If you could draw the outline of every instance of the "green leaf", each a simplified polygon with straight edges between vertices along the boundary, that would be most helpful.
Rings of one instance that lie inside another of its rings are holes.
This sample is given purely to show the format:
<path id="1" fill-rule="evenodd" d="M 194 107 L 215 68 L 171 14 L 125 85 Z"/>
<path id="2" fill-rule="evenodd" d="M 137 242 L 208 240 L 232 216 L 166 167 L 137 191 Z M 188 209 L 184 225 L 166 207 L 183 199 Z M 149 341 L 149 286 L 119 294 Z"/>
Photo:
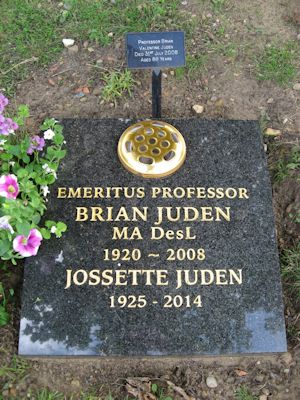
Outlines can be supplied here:
<path id="1" fill-rule="evenodd" d="M 21 141 L 20 146 L 22 153 L 26 153 L 27 154 L 28 147 L 30 146 L 30 141 L 29 137 L 26 137 Z"/>
<path id="2" fill-rule="evenodd" d="M 53 146 L 49 146 L 47 149 L 47 155 L 49 158 L 50 159 L 55 157 L 55 148 Z"/>
<path id="3" fill-rule="evenodd" d="M 22 159 L 25 164 L 28 164 L 30 162 L 30 158 L 27 154 L 23 156 Z"/>
<path id="4" fill-rule="evenodd" d="M 17 177 L 20 179 L 21 179 L 27 176 L 28 174 L 27 170 L 22 168 L 23 169 L 19 169 L 17 173 Z"/>
<path id="5" fill-rule="evenodd" d="M 158 388 L 157 384 L 152 384 L 151 390 L 152 388 L 152 393 L 155 393 L 153 394 L 157 393 Z"/>
<path id="6" fill-rule="evenodd" d="M 19 146 L 20 145 L 9 145 L 11 146 L 7 146 L 7 149 L 9 153 L 15 156 L 19 157 L 21 154 L 21 150 Z"/>
<path id="7" fill-rule="evenodd" d="M 14 119 L 15 121 L 19 126 L 23 126 L 25 123 L 26 118 L 30 117 L 28 116 L 30 115 L 28 106 L 24 105 L 20 105 L 18 108 L 18 114 Z"/>
<path id="8" fill-rule="evenodd" d="M 46 178 L 47 177 L 43 177 L 37 176 L 35 180 L 38 185 L 46 185 L 48 182 Z"/>
<path id="9" fill-rule="evenodd" d="M 4 326 L 5 325 L 9 322 L 10 318 L 8 313 L 4 306 L 0 305 L 0 326 Z"/>
<path id="10" fill-rule="evenodd" d="M 3 298 L 3 302 L 5 305 L 5 295 L 4 288 L 2 282 L 0 282 L 0 296 L 1 294 Z"/>
<path id="11" fill-rule="evenodd" d="M 29 178 L 35 179 L 37 175 L 37 173 L 36 172 L 32 172 L 29 174 Z"/>
<path id="12" fill-rule="evenodd" d="M 40 231 L 44 239 L 50 239 L 51 237 L 51 233 L 45 228 L 41 228 Z"/>
<path id="13" fill-rule="evenodd" d="M 10 288 L 9 290 L 10 296 L 14 296 L 14 292 L 15 293 L 13 288 Z"/>
<path id="14" fill-rule="evenodd" d="M 19 115 L 25 118 L 28 118 L 30 116 L 29 109 L 27 105 L 21 105 L 18 107 L 18 111 Z"/>
<path id="15" fill-rule="evenodd" d="M 0 256 L 4 255 L 6 252 L 10 249 L 11 245 L 9 240 L 1 240 L 0 243 Z"/>
<path id="16" fill-rule="evenodd" d="M 16 225 L 17 232 L 21 235 L 28 237 L 29 233 L 31 226 L 28 222 L 24 221 L 22 222 L 18 222 Z"/>
<path id="17" fill-rule="evenodd" d="M 2 173 L 8 172 L 10 168 L 9 164 L 6 162 L 4 162 L 1 166 Z"/>
<path id="18" fill-rule="evenodd" d="M 33 197 L 31 201 L 31 206 L 36 209 L 37 208 L 39 207 L 41 202 L 39 198 L 35 197 Z"/>
<path id="19" fill-rule="evenodd" d="M 2 153 L 1 152 L 0 157 L 3 161 L 8 161 L 12 159 L 13 157 L 11 154 L 7 153 Z"/>
<path id="20" fill-rule="evenodd" d="M 54 129 L 56 134 L 60 134 L 58 135 L 62 134 L 63 129 L 62 125 L 60 125 L 56 123 L 55 125 L 55 129 Z"/>
<path id="21" fill-rule="evenodd" d="M 67 226 L 66 224 L 62 222 L 58 222 L 57 225 L 57 229 L 61 232 L 65 232 L 67 230 Z"/>
<path id="22" fill-rule="evenodd" d="M 55 181 L 55 177 L 51 174 L 50 174 L 46 176 L 45 179 L 47 185 L 50 185 L 54 183 Z"/>
<path id="23" fill-rule="evenodd" d="M 66 150 L 59 150 L 56 152 L 56 156 L 59 160 L 60 159 L 64 158 L 66 154 Z"/>
<path id="24" fill-rule="evenodd" d="M 61 133 L 57 132 L 56 131 L 55 137 L 54 135 L 53 141 L 56 145 L 60 145 L 62 144 L 64 140 L 64 136 Z"/>
<path id="25" fill-rule="evenodd" d="M 56 225 L 56 223 L 55 222 L 51 220 L 47 220 L 45 223 L 45 226 L 50 229 L 51 227 Z"/>
<path id="26" fill-rule="evenodd" d="M 35 214 L 32 218 L 32 222 L 33 224 L 38 225 L 41 219 L 40 215 L 39 214 Z"/>
<path id="27" fill-rule="evenodd" d="M 51 119 L 46 119 L 41 126 L 42 127 L 40 127 L 42 131 L 45 131 L 51 128 L 54 128 L 56 124 L 55 120 L 53 118 Z"/>

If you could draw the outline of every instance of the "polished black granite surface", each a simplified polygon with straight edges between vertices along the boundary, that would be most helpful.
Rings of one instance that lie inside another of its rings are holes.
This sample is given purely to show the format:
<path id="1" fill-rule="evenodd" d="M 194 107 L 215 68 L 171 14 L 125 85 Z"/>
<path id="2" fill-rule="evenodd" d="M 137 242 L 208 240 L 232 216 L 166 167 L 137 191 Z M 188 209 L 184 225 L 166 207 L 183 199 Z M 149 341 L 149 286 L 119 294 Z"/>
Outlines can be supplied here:
<path id="1" fill-rule="evenodd" d="M 256 122 L 234 121 L 168 120 L 184 135 L 187 145 L 187 160 L 173 176 L 158 180 L 146 180 L 127 172 L 121 165 L 117 156 L 117 145 L 120 135 L 133 121 L 120 119 L 86 120 L 68 120 L 63 121 L 68 153 L 58 173 L 58 179 L 50 194 L 47 219 L 62 220 L 68 225 L 68 230 L 61 239 L 53 239 L 44 242 L 37 256 L 27 260 L 25 267 L 19 347 L 19 353 L 23 355 L 63 355 L 144 356 L 219 354 L 281 352 L 286 350 L 286 343 L 281 288 L 270 185 L 260 132 Z M 66 269 L 75 272 L 80 269 L 87 271 L 76 274 L 79 283 L 90 270 L 136 270 L 154 270 L 151 281 L 147 286 L 144 276 L 135 286 L 129 278 L 126 285 L 72 285 L 66 289 Z M 201 211 L 205 207 L 230 207 L 230 222 L 222 217 L 219 221 L 165 221 L 160 225 L 153 225 L 157 218 L 157 207 L 194 207 Z M 245 188 L 250 198 L 151 198 L 152 187 Z M 118 209 L 124 205 L 131 217 L 131 207 L 148 207 L 148 221 L 121 221 L 117 222 L 95 221 L 76 222 L 76 207 L 97 207 Z M 122 192 L 119 198 L 57 199 L 57 187 L 135 187 L 144 188 L 145 198 L 124 198 Z M 150 226 L 159 226 L 166 230 L 176 230 L 191 227 L 191 235 L 197 235 L 195 240 L 151 240 Z M 137 261 L 120 260 L 104 261 L 104 249 L 141 249 L 141 259 Z M 144 240 L 112 240 L 112 230 L 114 226 L 134 228 L 139 227 Z M 166 260 L 172 257 L 172 249 L 205 249 L 205 260 Z M 189 280 L 194 280 L 194 269 L 206 276 L 193 285 L 182 284 L 178 289 L 177 270 L 190 270 Z M 166 270 L 168 285 L 156 285 L 156 270 Z M 128 308 L 129 303 L 136 304 L 129 296 L 143 296 L 138 302 L 141 307 Z M 184 305 L 180 307 L 162 307 L 169 301 L 178 305 L 183 299 Z M 229 284 L 217 285 L 216 270 L 225 270 L 226 277 L 219 271 L 219 282 Z M 242 283 L 232 275 L 230 283 L 229 270 L 242 277 Z M 126 295 L 127 305 L 122 309 L 123 300 Z M 213 282 L 205 286 L 212 274 Z"/>

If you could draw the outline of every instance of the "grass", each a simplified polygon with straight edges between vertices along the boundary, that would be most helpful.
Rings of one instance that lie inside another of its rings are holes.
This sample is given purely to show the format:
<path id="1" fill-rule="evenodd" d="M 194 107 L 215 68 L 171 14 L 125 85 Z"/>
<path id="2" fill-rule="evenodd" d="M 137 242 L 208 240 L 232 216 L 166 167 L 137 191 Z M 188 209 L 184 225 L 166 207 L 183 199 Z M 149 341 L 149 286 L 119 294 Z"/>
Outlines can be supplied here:
<path id="1" fill-rule="evenodd" d="M 37 400 L 64 400 L 68 399 L 70 400 L 74 399 L 72 395 L 68 396 L 62 393 L 58 392 L 53 392 L 46 388 L 40 390 L 35 394 L 34 398 Z M 88 394 L 82 393 L 80 395 L 80 400 L 100 400 L 100 397 L 92 394 Z"/>
<path id="2" fill-rule="evenodd" d="M 104 73 L 102 75 L 102 80 L 106 83 L 102 91 L 102 97 L 107 101 L 114 101 L 118 98 L 123 97 L 124 94 L 127 93 L 130 95 L 136 81 L 133 79 L 131 71 L 127 70 L 123 71 L 115 71 Z"/>
<path id="3" fill-rule="evenodd" d="M 300 168 L 300 150 L 297 146 L 293 147 L 290 154 L 287 158 L 283 158 L 279 159 L 279 160 L 275 166 L 274 171 L 274 180 L 276 183 L 280 183 L 290 176 L 291 172 L 295 170 Z"/>
<path id="4" fill-rule="evenodd" d="M 298 301 L 300 301 L 300 242 L 292 248 L 284 250 L 281 255 L 281 274 L 283 279 L 291 294 L 295 296 Z"/>
<path id="5" fill-rule="evenodd" d="M 6 308 L 7 304 L 7 301 L 2 282 L 0 282 L 0 327 L 6 325 L 9 321 L 10 318 Z"/>
<path id="6" fill-rule="evenodd" d="M 247 387 L 243 386 L 242 385 L 235 393 L 235 399 L 238 400 L 258 400 L 258 397 L 251 394 L 250 390 Z"/>
<path id="7" fill-rule="evenodd" d="M 174 399 L 170 396 L 166 395 L 164 389 L 160 387 L 157 384 L 153 383 L 151 387 L 151 392 L 156 396 L 157 400 L 172 400 Z"/>
<path id="8" fill-rule="evenodd" d="M 162 30 L 181 29 L 185 23 L 178 12 L 179 0 L 135 0 L 129 1 L 117 0 L 113 3 L 109 0 L 68 0 L 59 4 L 53 1 L 27 0 L 6 0 L 1 2 L 0 23 L 0 91 L 5 90 L 7 95 L 11 97 L 18 83 L 26 78 L 29 70 L 35 65 L 43 66 L 55 60 L 63 48 L 61 41 L 65 37 L 71 37 L 78 41 L 88 40 L 103 46 L 110 44 L 117 37 L 123 36 L 125 32 L 151 31 Z"/>
<path id="9" fill-rule="evenodd" d="M 13 357 L 13 358 L 10 366 L 1 366 L 0 369 L 0 380 L 5 379 L 5 384 L 3 388 L 4 390 L 10 383 L 19 382 L 27 375 L 27 374 L 29 366 L 26 360 L 23 359 L 16 356 Z"/>
<path id="10" fill-rule="evenodd" d="M 206 57 L 206 64 L 209 60 L 213 65 L 213 59 L 216 55 L 224 57 L 228 59 L 225 61 L 234 61 L 240 53 L 244 52 L 246 47 L 245 43 L 237 42 L 234 41 L 234 38 L 231 32 L 232 26 L 230 23 L 230 17 L 223 14 L 216 19 L 207 19 L 203 21 L 198 22 L 198 25 L 200 25 L 201 37 L 201 55 Z"/>
<path id="11" fill-rule="evenodd" d="M 212 6 L 215 11 L 221 11 L 223 9 L 226 4 L 226 0 L 211 0 Z"/>
<path id="12" fill-rule="evenodd" d="M 175 70 L 175 74 L 176 78 L 182 79 L 186 72 L 189 77 L 195 77 L 196 75 L 201 73 L 201 71 L 205 69 L 205 67 L 207 60 L 207 56 L 203 54 L 199 54 L 195 55 L 187 55 L 186 58 L 186 67 L 182 67 L 178 68 Z"/>
<path id="13" fill-rule="evenodd" d="M 237 57 L 238 53 L 238 46 L 236 43 L 232 42 L 221 41 L 219 42 L 208 45 L 209 51 L 213 53 L 213 54 L 217 54 L 225 57 L 231 60 L 232 62 Z"/>
<path id="14" fill-rule="evenodd" d="M 271 119 L 267 111 L 265 110 L 261 110 L 260 116 L 259 119 L 259 123 L 261 131 L 262 132 L 263 132 L 267 129 L 269 124 L 271 120 Z"/>
<path id="15" fill-rule="evenodd" d="M 85 37 L 91 40 L 94 40 L 102 45 L 108 45 L 113 39 L 107 34 L 112 33 L 117 36 L 121 36 L 126 32 L 153 31 L 162 29 L 167 30 L 176 26 L 176 12 L 180 3 L 179 0 L 151 0 L 146 1 L 138 0 L 127 1 L 121 0 L 116 0 L 114 3 L 109 0 L 100 1 L 96 0 L 75 0 L 69 1 L 70 8 L 68 21 L 70 22 L 71 27 L 75 22 L 76 28 L 73 33 L 78 38 Z"/>
<path id="16" fill-rule="evenodd" d="M 58 54 L 61 49 L 61 44 L 57 26 L 57 12 L 51 9 L 47 2 L 42 3 L 37 0 L 26 1 L 22 0 L 7 0 L 1 3 L 0 27 L 0 91 L 3 87 L 10 96 L 13 91 L 17 82 L 25 78 L 29 68 L 36 62 L 41 65 L 48 63 Z"/>
<path id="17" fill-rule="evenodd" d="M 60 392 L 55 392 L 51 391 L 47 388 L 45 388 L 40 390 L 34 394 L 34 399 L 39 400 L 73 400 L 74 396 L 70 395 L 66 395 Z M 104 397 L 102 395 L 101 397 L 95 394 L 91 393 L 85 393 L 81 392 L 80 396 L 80 400 L 114 400 L 114 397 L 110 394 Z M 173 400 L 173 398 L 164 394 L 164 390 L 153 383 L 152 388 L 152 392 L 158 400 Z M 123 400 L 135 400 L 127 396 Z M 78 399 L 78 395 L 76 395 L 75 398 Z M 0 399 L 1 400 L 1 396 Z"/>
<path id="18" fill-rule="evenodd" d="M 38 391 L 35 396 L 36 400 L 63 400 L 67 398 L 64 395 L 64 394 L 57 392 L 52 392 L 47 389 L 43 389 L 39 391 Z"/>
<path id="19" fill-rule="evenodd" d="M 203 69 L 204 69 L 205 65 L 207 61 L 207 56 L 203 54 L 198 54 L 193 56 L 189 55 L 187 57 L 187 62 L 188 74 L 193 75 Z"/>
<path id="20" fill-rule="evenodd" d="M 50 390 L 47 388 L 43 388 L 35 393 L 33 398 L 36 400 L 73 400 L 78 399 L 78 395 L 75 396 L 71 395 L 66 395 L 60 392 L 55 391 L 55 392 Z M 80 400 L 114 400 L 113 397 L 109 396 L 105 398 L 93 394 L 83 393 L 83 391 L 80 395 Z M 1 400 L 1 396 L 0 399 Z"/>
<path id="21" fill-rule="evenodd" d="M 269 47 L 266 47 L 264 52 L 257 63 L 257 71 L 258 79 L 263 80 L 269 80 L 275 82 L 280 85 L 284 86 L 290 83 L 295 79 L 297 72 L 297 68 L 296 61 L 297 55 L 294 43 L 287 43 L 281 47 L 273 45 Z"/>

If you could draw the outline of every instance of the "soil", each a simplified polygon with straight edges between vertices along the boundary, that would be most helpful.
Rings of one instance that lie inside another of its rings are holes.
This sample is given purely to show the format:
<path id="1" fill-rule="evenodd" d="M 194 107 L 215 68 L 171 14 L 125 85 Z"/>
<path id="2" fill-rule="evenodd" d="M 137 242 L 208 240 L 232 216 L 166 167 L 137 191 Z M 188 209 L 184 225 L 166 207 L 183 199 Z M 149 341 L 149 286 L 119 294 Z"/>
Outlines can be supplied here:
<path id="1" fill-rule="evenodd" d="M 29 392 L 44 387 L 66 393 L 76 393 L 78 397 L 81 391 L 94 390 L 103 397 L 112 392 L 114 398 L 125 398 L 127 392 L 132 395 L 139 393 L 140 399 L 151 399 L 149 392 L 149 381 L 169 390 L 174 399 L 194 399 L 227 400 L 234 399 L 235 390 L 243 384 L 262 400 L 298 400 L 300 396 L 300 348 L 299 335 L 289 340 L 289 352 L 283 355 L 224 357 L 124 359 L 109 359 L 105 360 L 77 358 L 41 359 L 29 362 L 28 376 L 10 383 L 0 377 L 0 388 L 3 383 L 3 398 L 21 399 Z M 223 55 L 213 53 L 205 67 L 196 73 L 179 79 L 173 70 L 164 70 L 163 83 L 163 117 L 188 117 L 195 116 L 191 106 L 198 104 L 204 105 L 204 111 L 198 118 L 255 119 L 263 119 L 264 126 L 281 130 L 281 136 L 266 140 L 268 154 L 272 165 L 280 156 L 278 152 L 273 152 L 270 141 L 276 142 L 283 151 L 299 143 L 300 129 L 299 92 L 290 87 L 282 88 L 275 83 L 257 80 L 253 56 L 259 57 L 261 49 L 273 40 L 297 42 L 300 31 L 300 6 L 297 0 L 254 0 L 250 2 L 236 0 L 231 2 L 225 13 L 229 21 L 228 34 L 239 47 L 238 55 L 234 60 Z M 43 69 L 32 68 L 26 81 L 20 83 L 15 98 L 15 104 L 27 103 L 31 111 L 31 125 L 37 127 L 45 117 L 68 117 L 101 118 L 106 117 L 143 118 L 151 116 L 151 101 L 150 74 L 148 70 L 134 72 L 134 78 L 137 82 L 132 97 L 125 96 L 115 102 L 105 103 L 101 97 L 103 82 L 100 77 L 103 72 L 124 67 L 125 61 L 124 40 L 117 40 L 111 47 L 102 48 L 88 42 L 78 43 L 79 51 L 72 54 L 67 48 L 55 63 Z M 291 246 L 299 240 L 300 226 L 289 218 L 290 210 L 300 210 L 300 183 L 295 174 L 280 185 L 274 183 L 274 203 L 279 246 L 280 250 Z M 21 268 L 14 268 L 9 276 L 1 272 L 0 280 L 8 287 L 15 288 L 15 301 L 9 305 L 12 321 L 0 331 L 0 366 L 9 364 L 17 350 L 19 313 L 20 303 L 19 298 L 22 279 Z M 182 11 L 200 15 L 204 26 L 219 17 L 207 12 L 205 5 L 196 1 L 189 1 L 182 5 Z M 286 318 L 299 327 L 300 305 L 289 299 L 286 292 Z M 201 26 L 196 28 L 189 52 L 197 54 L 208 51 L 202 42 L 203 32 Z M 207 386 L 206 378 L 211 375 L 217 380 L 217 387 L 212 389 Z M 81 87 L 88 87 L 89 92 L 80 97 L 77 90 Z M 142 381 L 135 377 L 146 377 Z"/>

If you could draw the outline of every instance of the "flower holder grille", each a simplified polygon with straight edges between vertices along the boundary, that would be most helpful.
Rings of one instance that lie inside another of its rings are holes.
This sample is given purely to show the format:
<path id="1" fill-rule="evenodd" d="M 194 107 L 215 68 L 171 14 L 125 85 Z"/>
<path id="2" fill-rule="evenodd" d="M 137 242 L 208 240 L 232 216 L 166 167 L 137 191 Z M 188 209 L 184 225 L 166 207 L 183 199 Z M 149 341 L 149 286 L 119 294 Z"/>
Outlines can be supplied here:
<path id="1" fill-rule="evenodd" d="M 174 127 L 166 122 L 151 120 L 145 120 L 137 123 L 127 128 L 122 135 L 118 144 L 118 155 L 122 164 L 128 171 L 146 178 L 161 178 L 172 174 L 178 170 L 185 161 L 186 153 L 186 145 L 183 137 L 179 131 Z"/>

